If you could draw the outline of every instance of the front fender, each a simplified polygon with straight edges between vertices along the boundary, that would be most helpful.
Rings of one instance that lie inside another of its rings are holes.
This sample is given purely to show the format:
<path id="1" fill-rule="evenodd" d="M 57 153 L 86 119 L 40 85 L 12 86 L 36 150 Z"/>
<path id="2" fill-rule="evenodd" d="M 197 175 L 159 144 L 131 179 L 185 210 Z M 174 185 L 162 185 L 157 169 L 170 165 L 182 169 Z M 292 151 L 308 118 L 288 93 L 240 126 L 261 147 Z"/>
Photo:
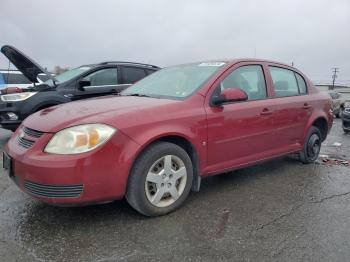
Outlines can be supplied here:
<path id="1" fill-rule="evenodd" d="M 186 125 L 178 125 L 166 124 L 164 125 L 154 125 L 147 128 L 142 128 L 143 131 L 132 134 L 126 130 L 120 130 L 123 132 L 140 145 L 140 147 L 137 153 L 137 156 L 146 148 L 151 144 L 156 141 L 169 137 L 178 137 L 183 139 L 190 143 L 196 152 L 198 157 L 199 165 L 199 172 L 200 174 L 207 162 L 207 139 L 206 128 L 198 126 L 194 126 L 190 127 Z"/>

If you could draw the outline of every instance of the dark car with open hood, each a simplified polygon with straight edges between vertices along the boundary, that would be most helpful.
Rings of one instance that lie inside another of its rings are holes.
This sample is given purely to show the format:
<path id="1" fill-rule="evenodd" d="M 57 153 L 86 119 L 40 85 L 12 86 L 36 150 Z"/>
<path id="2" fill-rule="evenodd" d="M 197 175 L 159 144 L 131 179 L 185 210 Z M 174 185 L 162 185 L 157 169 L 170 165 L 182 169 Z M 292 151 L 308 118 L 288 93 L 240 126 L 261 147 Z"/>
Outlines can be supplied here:
<path id="1" fill-rule="evenodd" d="M 94 64 L 84 65 L 65 72 L 57 76 L 52 75 L 34 61 L 29 58 L 16 48 L 8 45 L 3 45 L 1 51 L 23 74 L 34 86 L 19 90 L 20 92 L 2 95 L 0 101 L 0 124 L 2 128 L 8 129 L 14 131 L 21 123 L 25 118 L 35 112 L 48 107 L 72 101 L 118 93 L 137 81 L 154 72 L 160 69 L 159 67 L 147 64 L 130 62 L 111 61 Z M 44 73 L 49 79 L 43 83 L 38 79 L 38 75 L 43 75 Z"/>

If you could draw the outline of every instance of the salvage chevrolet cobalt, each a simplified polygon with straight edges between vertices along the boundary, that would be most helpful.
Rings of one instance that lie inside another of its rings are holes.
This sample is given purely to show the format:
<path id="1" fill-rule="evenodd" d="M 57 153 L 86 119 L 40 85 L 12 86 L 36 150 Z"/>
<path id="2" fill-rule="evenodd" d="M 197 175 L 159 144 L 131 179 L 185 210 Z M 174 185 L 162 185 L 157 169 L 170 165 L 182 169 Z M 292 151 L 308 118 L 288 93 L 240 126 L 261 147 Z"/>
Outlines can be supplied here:
<path id="1" fill-rule="evenodd" d="M 9 140 L 4 153 L 4 166 L 8 174 L 23 191 L 42 201 L 57 205 L 74 205 L 89 204 L 116 200 L 125 197 L 132 207 L 147 216 L 164 215 L 181 206 L 191 191 L 200 189 L 201 178 L 255 164 L 262 161 L 288 154 L 298 152 L 303 163 L 310 163 L 316 160 L 320 151 L 321 144 L 326 138 L 332 124 L 331 97 L 318 91 L 303 73 L 290 66 L 270 61 L 242 59 L 238 60 L 195 63 L 165 68 L 141 80 L 122 92 L 120 96 L 93 99 L 56 106 L 39 111 L 26 119 Z"/>

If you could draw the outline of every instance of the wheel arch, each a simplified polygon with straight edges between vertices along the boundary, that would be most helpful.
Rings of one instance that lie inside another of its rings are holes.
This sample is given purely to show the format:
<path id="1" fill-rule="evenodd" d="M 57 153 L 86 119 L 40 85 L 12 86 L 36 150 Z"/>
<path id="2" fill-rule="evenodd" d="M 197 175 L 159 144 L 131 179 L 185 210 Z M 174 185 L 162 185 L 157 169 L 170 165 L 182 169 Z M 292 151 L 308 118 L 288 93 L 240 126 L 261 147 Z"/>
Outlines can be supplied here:
<path id="1" fill-rule="evenodd" d="M 200 157 L 197 149 L 193 143 L 191 142 L 189 138 L 181 134 L 173 133 L 175 134 L 165 134 L 155 137 L 151 139 L 141 147 L 136 157 L 133 162 L 132 167 L 133 167 L 137 160 L 146 149 L 150 146 L 156 143 L 161 142 L 167 142 L 175 144 L 179 146 L 186 151 L 190 158 L 192 162 L 193 168 L 193 176 L 192 191 L 198 192 L 200 188 L 201 177 L 200 176 Z"/>
<path id="2" fill-rule="evenodd" d="M 316 127 L 320 130 L 322 136 L 322 140 L 323 142 L 326 138 L 328 133 L 328 122 L 325 117 L 321 117 L 323 116 L 317 118 L 313 121 L 311 126 L 315 126 Z"/>

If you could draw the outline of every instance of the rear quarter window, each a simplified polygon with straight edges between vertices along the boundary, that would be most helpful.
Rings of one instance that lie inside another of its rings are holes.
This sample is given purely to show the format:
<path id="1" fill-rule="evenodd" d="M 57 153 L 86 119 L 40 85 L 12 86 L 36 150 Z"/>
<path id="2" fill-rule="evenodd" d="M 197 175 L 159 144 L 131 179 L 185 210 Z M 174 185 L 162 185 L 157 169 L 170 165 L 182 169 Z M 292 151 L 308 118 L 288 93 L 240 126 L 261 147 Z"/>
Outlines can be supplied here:
<path id="1" fill-rule="evenodd" d="M 147 75 L 149 75 L 157 71 L 155 70 L 145 69 Z"/>
<path id="2" fill-rule="evenodd" d="M 307 92 L 307 87 L 304 79 L 300 74 L 296 73 L 294 73 L 296 77 L 299 89 L 300 94 L 306 94 Z"/>

